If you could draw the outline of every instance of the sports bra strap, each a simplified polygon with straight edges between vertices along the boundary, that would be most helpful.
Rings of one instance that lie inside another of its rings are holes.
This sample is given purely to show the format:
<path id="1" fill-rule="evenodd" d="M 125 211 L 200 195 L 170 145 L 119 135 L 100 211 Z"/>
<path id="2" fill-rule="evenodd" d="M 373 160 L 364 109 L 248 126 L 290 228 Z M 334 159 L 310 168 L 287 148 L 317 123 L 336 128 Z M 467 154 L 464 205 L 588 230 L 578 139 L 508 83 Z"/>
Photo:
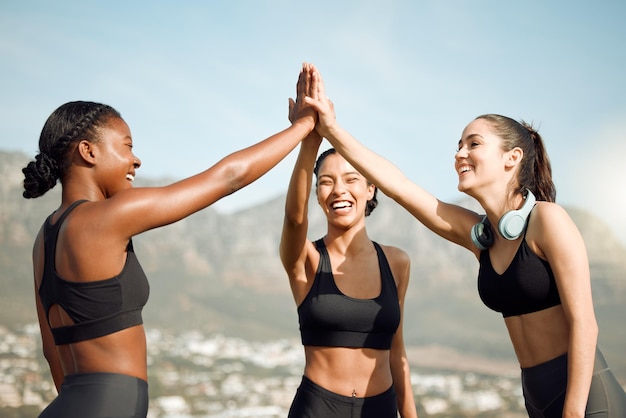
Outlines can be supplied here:
<path id="1" fill-rule="evenodd" d="M 50 240 L 50 242 L 56 243 L 61 226 L 69 214 L 78 206 L 83 203 L 89 201 L 84 199 L 73 202 L 63 213 L 62 213 L 57 221 L 53 225 L 52 222 L 53 213 L 48 217 L 47 227 L 52 233 L 51 237 L 44 235 L 44 240 Z M 56 270 L 55 261 L 55 256 L 54 252 L 56 248 L 56 245 L 45 246 L 45 256 L 44 269 L 53 272 Z"/>
<path id="2" fill-rule="evenodd" d="M 83 199 L 82 200 L 78 200 L 72 203 L 65 212 L 61 215 L 59 219 L 55 225 L 58 224 L 62 223 L 64 220 L 74 208 L 83 203 L 87 202 L 89 200 Z"/>

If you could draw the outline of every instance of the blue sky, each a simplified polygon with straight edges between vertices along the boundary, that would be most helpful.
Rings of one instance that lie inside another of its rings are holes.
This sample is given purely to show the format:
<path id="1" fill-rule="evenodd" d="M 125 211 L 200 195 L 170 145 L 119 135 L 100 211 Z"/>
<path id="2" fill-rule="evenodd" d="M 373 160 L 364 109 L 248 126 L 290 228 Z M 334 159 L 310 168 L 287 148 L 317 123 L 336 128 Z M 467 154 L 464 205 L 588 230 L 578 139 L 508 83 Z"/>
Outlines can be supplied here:
<path id="1" fill-rule="evenodd" d="M 410 178 L 446 201 L 460 198 L 453 163 L 455 146 L 465 125 L 481 113 L 499 113 L 534 123 L 542 134 L 552 161 L 559 203 L 585 208 L 611 224 L 626 244 L 625 188 L 626 120 L 626 3 L 620 0 L 592 1 L 367 1 L 144 1 L 4 1 L 0 6 L 0 149 L 35 154 L 40 130 L 49 114 L 59 105 L 70 100 L 94 100 L 117 107 L 132 129 L 136 153 L 144 162 L 137 176 L 178 179 L 202 171 L 229 153 L 252 144 L 286 127 L 288 97 L 292 96 L 301 62 L 314 62 L 322 72 L 340 123 L 360 140 L 398 165 Z M 217 209 L 230 212 L 285 193 L 296 151 L 261 180 L 216 204 Z"/>

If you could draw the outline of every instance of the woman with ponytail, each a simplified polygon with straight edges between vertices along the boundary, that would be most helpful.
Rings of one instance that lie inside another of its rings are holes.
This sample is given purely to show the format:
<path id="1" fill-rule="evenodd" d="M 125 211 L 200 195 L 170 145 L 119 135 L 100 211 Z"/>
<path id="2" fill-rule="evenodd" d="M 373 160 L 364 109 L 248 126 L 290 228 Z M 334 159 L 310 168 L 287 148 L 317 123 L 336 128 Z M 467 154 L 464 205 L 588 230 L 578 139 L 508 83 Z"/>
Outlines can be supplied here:
<path id="1" fill-rule="evenodd" d="M 309 74 L 300 72 L 292 124 L 284 130 L 254 145 L 230 154 L 205 171 L 165 187 L 133 188 L 133 181 L 141 162 L 133 153 L 133 140 L 128 126 L 117 111 L 110 106 L 91 102 L 69 102 L 55 110 L 44 125 L 39 142 L 40 153 L 24 170 L 24 198 L 37 198 L 61 181 L 62 196 L 59 208 L 46 219 L 34 242 L 33 259 L 36 303 L 44 351 L 59 396 L 41 413 L 40 417 L 86 418 L 91 417 L 146 418 L 148 410 L 147 361 L 146 341 L 141 312 L 149 293 L 148 281 L 133 251 L 132 237 L 145 231 L 170 224 L 186 217 L 253 182 L 273 167 L 314 129 L 315 112 L 302 102 L 309 86 Z"/>
<path id="2" fill-rule="evenodd" d="M 318 112 L 317 131 L 362 174 L 434 232 L 446 239 L 471 251 L 479 261 L 478 286 L 480 297 L 488 307 L 502 314 L 515 352 L 520 364 L 523 392 L 529 417 L 626 417 L 626 395 L 609 368 L 597 346 L 598 329 L 593 308 L 588 260 L 584 243 L 576 226 L 563 208 L 556 204 L 550 164 L 540 135 L 528 124 L 500 115 L 481 115 L 466 126 L 459 141 L 455 159 L 455 169 L 458 175 L 458 189 L 477 200 L 487 215 L 482 215 L 457 205 L 442 202 L 407 178 L 397 167 L 361 144 L 336 123 L 333 104 L 327 99 L 320 73 L 313 67 L 313 97 L 305 98 Z"/>

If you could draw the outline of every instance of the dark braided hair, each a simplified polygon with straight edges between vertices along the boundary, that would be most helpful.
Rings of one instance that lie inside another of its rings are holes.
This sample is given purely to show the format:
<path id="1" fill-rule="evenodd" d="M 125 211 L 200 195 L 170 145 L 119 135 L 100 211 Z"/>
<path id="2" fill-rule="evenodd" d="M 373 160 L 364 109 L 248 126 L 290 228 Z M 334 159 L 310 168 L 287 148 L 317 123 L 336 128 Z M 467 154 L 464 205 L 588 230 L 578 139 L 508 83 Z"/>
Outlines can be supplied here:
<path id="1" fill-rule="evenodd" d="M 329 148 L 322 153 L 318 158 L 315 165 L 314 169 L 314 173 L 316 177 L 316 186 L 317 184 L 317 178 L 319 170 L 322 164 L 327 157 L 332 154 L 336 154 L 338 152 L 333 148 Z M 375 185 L 374 193 L 372 199 L 368 200 L 366 205 L 365 212 L 365 216 L 369 216 L 373 210 L 377 207 L 378 203 L 377 196 L 378 189 Z M 372 184 L 369 182 L 368 180 L 368 184 Z"/>
<path id="2" fill-rule="evenodd" d="M 487 114 L 476 117 L 476 119 L 483 119 L 489 122 L 495 134 L 502 138 L 502 147 L 505 151 L 509 151 L 516 147 L 522 148 L 524 154 L 518 172 L 519 192 L 526 188 L 536 196 L 537 200 L 555 202 L 556 198 L 556 188 L 553 182 L 551 166 L 542 138 L 532 125 L 523 121 L 519 122 L 506 116 L 494 114 Z"/>
<path id="3" fill-rule="evenodd" d="M 98 103 L 81 101 L 67 102 L 55 110 L 48 118 L 41 132 L 39 142 L 39 154 L 22 171 L 25 176 L 23 198 L 35 198 L 41 196 L 56 185 L 57 181 L 64 178 L 70 165 L 70 151 L 73 144 L 83 139 L 95 142 L 99 141 L 95 128 L 101 126 L 111 118 L 121 118 L 120 113 L 110 106 Z"/>

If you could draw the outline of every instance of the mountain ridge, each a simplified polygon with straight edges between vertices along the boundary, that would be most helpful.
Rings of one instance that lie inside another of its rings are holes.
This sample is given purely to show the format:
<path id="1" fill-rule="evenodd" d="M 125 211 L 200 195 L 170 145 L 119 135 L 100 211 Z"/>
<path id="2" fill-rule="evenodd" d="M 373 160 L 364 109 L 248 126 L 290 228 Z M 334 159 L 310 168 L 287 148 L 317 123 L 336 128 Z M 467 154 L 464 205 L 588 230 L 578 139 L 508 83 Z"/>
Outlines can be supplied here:
<path id="1" fill-rule="evenodd" d="M 284 205 L 284 195 L 232 213 L 221 213 L 210 207 L 174 224 L 144 233 L 133 239 L 136 252 L 151 283 L 151 297 L 144 311 L 145 326 L 178 329 L 194 329 L 252 339 L 295 338 L 299 336 L 296 310 L 278 252 Z M 512 361 L 514 357 L 501 316 L 490 311 L 481 304 L 476 288 L 477 261 L 467 250 L 448 242 L 429 231 L 400 206 L 381 193 L 378 208 L 367 220 L 368 236 L 378 242 L 403 248 L 411 258 L 411 280 L 406 299 L 404 327 L 405 344 L 414 347 L 438 347 L 497 361 Z M 36 321 L 32 287 L 31 252 L 33 238 L 48 214 L 55 210 L 60 201 L 60 187 L 56 187 L 40 198 L 33 200 L 22 199 L 22 168 L 29 160 L 22 153 L 0 152 L 0 174 L 4 180 L 0 185 L 0 298 L 0 325 L 11 326 Z M 620 379 L 626 381 L 626 360 L 623 355 L 626 338 L 622 319 L 626 317 L 626 250 L 618 241 L 608 226 L 586 211 L 567 206 L 567 211 L 578 226 L 586 242 L 591 267 L 594 302 L 600 328 L 600 346 Z M 323 235 L 326 227 L 324 215 L 311 198 L 309 239 L 317 239 Z M 169 184 L 166 180 L 146 180 L 136 182 L 136 187 Z M 468 199 L 457 203 L 477 210 L 476 203 Z"/>

